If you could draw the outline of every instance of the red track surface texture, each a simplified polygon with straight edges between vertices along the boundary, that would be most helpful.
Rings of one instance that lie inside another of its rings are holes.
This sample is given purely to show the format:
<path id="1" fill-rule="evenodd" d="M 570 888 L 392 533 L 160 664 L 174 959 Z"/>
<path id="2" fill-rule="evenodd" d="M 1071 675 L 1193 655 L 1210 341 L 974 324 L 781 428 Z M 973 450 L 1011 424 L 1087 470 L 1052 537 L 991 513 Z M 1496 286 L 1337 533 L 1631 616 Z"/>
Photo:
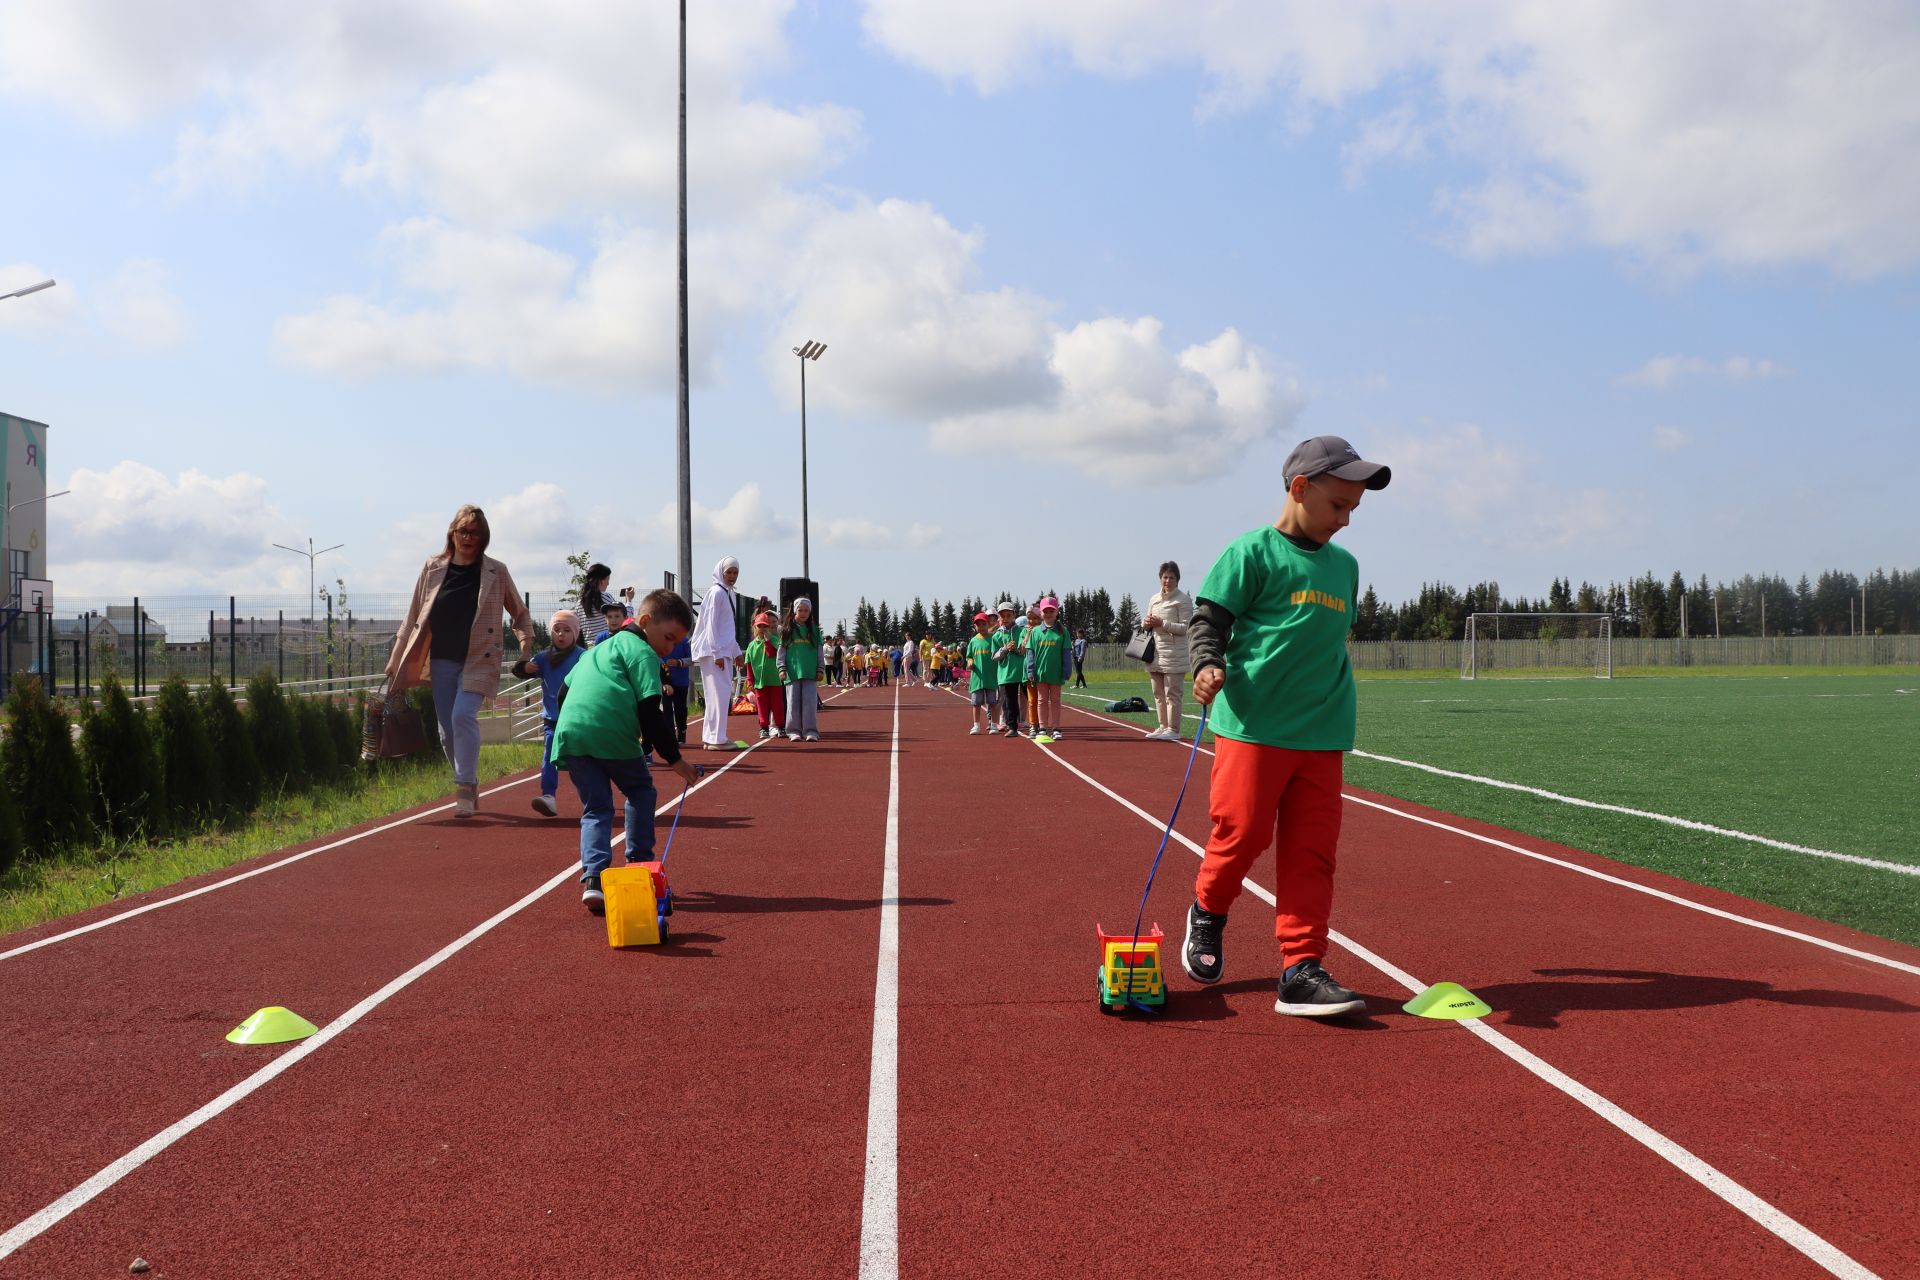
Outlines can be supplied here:
<path id="1" fill-rule="evenodd" d="M 867 1168 L 875 1016 L 895 691 L 856 691 L 833 704 L 822 744 L 768 743 L 691 797 L 669 865 L 678 907 L 670 946 L 616 953 L 576 899 L 576 825 L 533 816 L 524 786 L 500 792 L 473 823 L 434 814 L 175 905 L 0 960 L 0 1278 L 120 1275 L 137 1255 L 164 1276 L 838 1276 L 865 1275 L 1920 1276 L 1920 976 L 1661 900 L 1471 838 L 1475 832 L 1912 966 L 1916 951 L 1442 815 L 1458 835 L 1356 802 L 1347 807 L 1330 969 L 1369 998 L 1370 1017 L 1326 1025 L 1274 1016 L 1271 908 L 1249 893 L 1234 910 L 1227 982 L 1201 990 L 1178 973 L 1176 953 L 1196 861 L 1171 843 L 1147 912 L 1170 933 L 1171 999 L 1160 1017 L 1103 1018 L 1096 1008 L 1094 922 L 1126 927 L 1187 752 L 1083 715 L 1059 747 L 969 736 L 959 701 L 920 688 L 899 692 L 897 1144 L 890 1168 Z M 1485 1032 L 1401 1014 L 1408 991 L 1374 957 L 1422 983 L 1456 980 L 1493 1006 Z M 298 1046 L 230 1046 L 225 1032 L 268 1003 L 346 1027 Z M 161 1144 L 149 1141 L 289 1053 L 286 1069 Z M 1205 842 L 1204 756 L 1177 830 Z M 121 906 L 0 940 L 0 952 L 126 910 Z M 465 938 L 397 991 L 390 983 Z"/>

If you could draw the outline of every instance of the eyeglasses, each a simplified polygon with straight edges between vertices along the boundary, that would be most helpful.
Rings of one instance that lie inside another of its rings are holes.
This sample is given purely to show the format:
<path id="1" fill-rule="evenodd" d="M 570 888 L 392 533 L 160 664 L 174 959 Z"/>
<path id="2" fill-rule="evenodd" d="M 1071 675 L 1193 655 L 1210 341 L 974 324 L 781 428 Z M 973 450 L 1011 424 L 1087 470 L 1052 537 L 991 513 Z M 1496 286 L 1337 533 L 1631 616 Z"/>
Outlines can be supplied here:
<path id="1" fill-rule="evenodd" d="M 453 530 L 453 536 L 461 538 L 472 538 L 477 539 L 482 536 L 480 530 L 471 526 L 464 526 Z"/>

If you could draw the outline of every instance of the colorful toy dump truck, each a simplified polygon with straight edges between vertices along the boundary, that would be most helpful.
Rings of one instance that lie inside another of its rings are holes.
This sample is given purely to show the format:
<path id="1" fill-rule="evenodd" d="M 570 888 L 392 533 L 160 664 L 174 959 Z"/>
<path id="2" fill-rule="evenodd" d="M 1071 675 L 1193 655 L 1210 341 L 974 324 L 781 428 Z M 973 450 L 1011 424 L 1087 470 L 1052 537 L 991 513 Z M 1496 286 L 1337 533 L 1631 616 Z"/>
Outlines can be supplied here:
<path id="1" fill-rule="evenodd" d="M 1141 934 L 1109 934 L 1097 925 L 1103 956 L 1099 972 L 1099 987 L 1102 1012 L 1112 1014 L 1122 1013 L 1129 1005 L 1149 1012 L 1165 1003 L 1166 993 L 1160 958 L 1164 934 L 1156 923 L 1149 932 Z"/>

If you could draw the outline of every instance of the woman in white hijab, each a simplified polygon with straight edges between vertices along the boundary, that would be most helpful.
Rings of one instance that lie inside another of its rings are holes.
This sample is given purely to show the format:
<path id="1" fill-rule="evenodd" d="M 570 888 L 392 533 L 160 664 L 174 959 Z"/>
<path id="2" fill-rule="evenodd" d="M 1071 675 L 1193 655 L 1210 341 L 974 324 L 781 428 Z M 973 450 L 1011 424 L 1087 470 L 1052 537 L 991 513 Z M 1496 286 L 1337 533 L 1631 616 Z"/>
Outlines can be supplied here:
<path id="1" fill-rule="evenodd" d="M 729 555 L 714 567 L 713 584 L 703 601 L 690 638 L 691 655 L 700 671 L 704 695 L 703 743 L 708 749 L 724 749 L 732 743 L 728 717 L 733 693 L 733 677 L 743 652 L 738 642 L 735 618 L 740 604 L 734 588 L 739 575 L 738 561 Z"/>

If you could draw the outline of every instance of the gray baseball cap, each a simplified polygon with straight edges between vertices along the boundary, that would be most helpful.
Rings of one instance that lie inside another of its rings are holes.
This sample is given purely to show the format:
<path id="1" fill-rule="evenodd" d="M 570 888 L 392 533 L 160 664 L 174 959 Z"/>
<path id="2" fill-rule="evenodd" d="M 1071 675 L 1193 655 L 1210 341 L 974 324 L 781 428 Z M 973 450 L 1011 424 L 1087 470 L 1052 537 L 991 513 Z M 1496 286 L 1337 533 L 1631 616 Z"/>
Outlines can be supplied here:
<path id="1" fill-rule="evenodd" d="M 1324 435 L 1305 440 L 1295 447 L 1284 464 L 1283 482 L 1289 485 L 1296 476 L 1316 477 L 1328 474 L 1341 479 L 1362 482 L 1368 490 L 1385 489 L 1391 478 L 1390 468 L 1384 464 L 1365 461 L 1347 440 L 1338 436 Z"/>

